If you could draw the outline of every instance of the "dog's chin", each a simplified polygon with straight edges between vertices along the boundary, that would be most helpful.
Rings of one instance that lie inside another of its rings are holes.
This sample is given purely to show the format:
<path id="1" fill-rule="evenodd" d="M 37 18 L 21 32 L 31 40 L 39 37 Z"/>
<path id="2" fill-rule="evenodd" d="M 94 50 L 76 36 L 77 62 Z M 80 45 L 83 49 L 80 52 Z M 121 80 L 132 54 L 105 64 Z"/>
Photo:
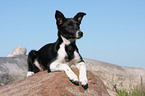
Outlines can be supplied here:
<path id="1" fill-rule="evenodd" d="M 79 39 L 83 37 L 81 35 L 80 37 L 76 37 L 76 39 Z"/>
<path id="2" fill-rule="evenodd" d="M 71 41 L 75 41 L 74 40 L 82 38 L 82 36 L 77 36 L 79 37 L 67 38 L 67 39 Z"/>

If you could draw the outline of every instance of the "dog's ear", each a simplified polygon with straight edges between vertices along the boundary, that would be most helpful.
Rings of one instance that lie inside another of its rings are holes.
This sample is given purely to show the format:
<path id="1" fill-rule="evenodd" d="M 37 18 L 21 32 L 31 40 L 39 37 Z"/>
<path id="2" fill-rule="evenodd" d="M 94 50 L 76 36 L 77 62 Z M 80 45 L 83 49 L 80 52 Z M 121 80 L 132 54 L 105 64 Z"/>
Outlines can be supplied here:
<path id="1" fill-rule="evenodd" d="M 81 23 L 81 21 L 84 15 L 86 15 L 86 13 L 80 12 L 76 14 L 73 19 L 78 22 L 79 22 L 80 25 Z"/>
<path id="2" fill-rule="evenodd" d="M 64 23 L 66 19 L 62 13 L 60 11 L 56 10 L 55 17 L 58 25 L 60 25 Z"/>

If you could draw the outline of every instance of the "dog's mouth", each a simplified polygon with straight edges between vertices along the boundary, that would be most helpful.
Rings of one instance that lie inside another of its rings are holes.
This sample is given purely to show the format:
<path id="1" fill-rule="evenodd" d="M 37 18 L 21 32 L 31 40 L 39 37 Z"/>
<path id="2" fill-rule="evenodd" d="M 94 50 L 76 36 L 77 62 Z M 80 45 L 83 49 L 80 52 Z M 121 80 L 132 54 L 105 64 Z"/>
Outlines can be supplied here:
<path id="1" fill-rule="evenodd" d="M 59 33 L 63 35 L 62 36 L 66 38 L 67 39 L 81 39 L 79 38 L 83 37 L 83 32 L 79 30 L 75 32 L 66 32 L 62 31 L 65 33 Z"/>

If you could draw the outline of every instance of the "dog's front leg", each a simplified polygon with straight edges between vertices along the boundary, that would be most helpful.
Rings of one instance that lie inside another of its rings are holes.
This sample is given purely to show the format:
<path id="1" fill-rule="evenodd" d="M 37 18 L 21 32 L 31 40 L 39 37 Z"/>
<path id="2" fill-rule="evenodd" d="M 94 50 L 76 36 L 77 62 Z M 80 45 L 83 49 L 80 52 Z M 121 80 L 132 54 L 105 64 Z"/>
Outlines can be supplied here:
<path id="1" fill-rule="evenodd" d="M 83 62 L 81 62 L 76 65 L 79 70 L 79 80 L 81 84 L 84 88 L 85 89 L 89 88 L 88 87 L 88 83 L 87 74 L 86 64 Z"/>
<path id="2" fill-rule="evenodd" d="M 55 62 L 50 65 L 50 70 L 53 71 L 64 71 L 70 80 L 71 81 L 75 84 L 78 85 L 78 79 L 77 75 L 73 72 L 67 64 L 57 63 L 56 64 Z"/>

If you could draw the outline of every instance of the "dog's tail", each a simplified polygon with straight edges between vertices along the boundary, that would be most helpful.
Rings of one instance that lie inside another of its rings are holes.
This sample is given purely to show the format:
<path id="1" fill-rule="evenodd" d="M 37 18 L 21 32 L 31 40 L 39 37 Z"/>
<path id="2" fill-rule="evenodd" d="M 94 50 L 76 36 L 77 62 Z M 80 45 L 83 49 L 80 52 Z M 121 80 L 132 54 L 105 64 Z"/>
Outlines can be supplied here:
<path id="1" fill-rule="evenodd" d="M 35 66 L 35 64 L 34 63 L 37 58 L 38 58 L 37 53 L 37 51 L 35 50 L 31 50 L 29 54 L 28 55 L 27 64 L 28 62 L 28 71 L 30 71 L 36 73 L 40 70 Z"/>

